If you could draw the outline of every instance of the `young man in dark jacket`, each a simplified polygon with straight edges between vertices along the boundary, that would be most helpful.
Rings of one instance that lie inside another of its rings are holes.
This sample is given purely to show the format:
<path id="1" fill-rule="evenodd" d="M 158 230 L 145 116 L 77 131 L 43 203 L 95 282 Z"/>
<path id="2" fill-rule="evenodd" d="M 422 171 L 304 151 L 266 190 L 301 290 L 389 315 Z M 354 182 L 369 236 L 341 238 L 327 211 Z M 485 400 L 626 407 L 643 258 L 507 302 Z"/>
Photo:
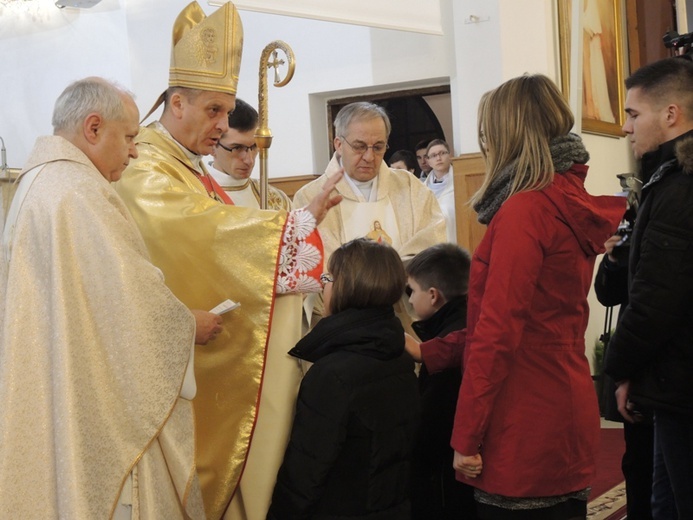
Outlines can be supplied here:
<path id="1" fill-rule="evenodd" d="M 459 365 L 434 374 L 429 373 L 423 363 L 418 374 L 422 416 L 413 460 L 412 505 L 412 518 L 416 520 L 464 518 L 470 520 L 476 519 L 473 488 L 456 480 L 452 463 L 454 452 L 450 444 L 461 378 L 461 370 Z M 417 254 L 407 266 L 409 299 L 415 313 L 422 320 L 413 323 L 412 327 L 422 341 L 445 336 L 451 332 L 466 328 L 467 301 L 470 261 L 469 253 L 454 244 L 442 243 L 428 248 Z"/>
<path id="2" fill-rule="evenodd" d="M 617 382 L 617 398 L 619 410 L 626 420 L 632 422 L 634 409 L 628 398 L 654 410 L 655 426 L 655 458 L 654 483 L 667 474 L 671 482 L 679 518 L 693 518 L 693 375 L 693 177 L 690 173 L 693 169 L 693 63 L 686 58 L 668 58 L 641 68 L 627 79 L 626 120 L 623 129 L 630 137 L 634 154 L 641 161 L 642 197 L 634 229 L 629 260 L 629 302 L 623 312 L 607 353 L 605 372 Z M 653 516 L 658 519 L 663 501 L 655 485 L 653 497 Z"/>
<path id="3" fill-rule="evenodd" d="M 604 373 L 604 417 L 608 420 L 623 423 L 623 431 L 625 447 L 621 465 L 626 485 L 627 511 L 629 520 L 653 520 L 651 506 L 654 445 L 654 425 L 651 411 L 638 404 L 634 404 L 634 410 L 640 411 L 636 422 L 625 421 L 618 411 L 614 392 L 614 381 Z M 618 255 L 614 249 L 621 241 L 623 236 L 615 235 L 605 242 L 606 252 L 598 268 L 594 284 L 595 292 L 600 303 L 606 307 L 621 306 L 619 316 L 628 305 L 628 248 L 622 246 Z"/>

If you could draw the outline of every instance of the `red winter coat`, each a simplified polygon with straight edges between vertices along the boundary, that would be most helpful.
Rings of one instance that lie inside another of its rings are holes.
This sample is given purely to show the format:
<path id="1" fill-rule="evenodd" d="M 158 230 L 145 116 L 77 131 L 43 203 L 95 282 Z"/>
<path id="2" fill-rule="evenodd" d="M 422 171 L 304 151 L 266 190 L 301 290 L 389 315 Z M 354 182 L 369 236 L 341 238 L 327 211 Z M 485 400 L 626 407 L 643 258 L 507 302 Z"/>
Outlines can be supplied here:
<path id="1" fill-rule="evenodd" d="M 555 181 L 544 190 L 519 193 L 508 199 L 492 219 L 482 241 L 473 255 L 470 277 L 468 324 L 463 377 L 452 440 L 453 449 L 465 455 L 483 454 L 483 471 L 479 477 L 465 481 L 489 493 L 518 497 L 562 495 L 589 487 L 593 482 L 599 435 L 599 413 L 589 365 L 585 355 L 585 332 L 589 313 L 587 295 L 590 288 L 596 255 L 603 252 L 603 244 L 614 232 L 625 210 L 625 199 L 615 197 L 595 197 L 588 194 L 583 185 L 588 167 L 575 164 L 570 172 L 555 175 Z"/>

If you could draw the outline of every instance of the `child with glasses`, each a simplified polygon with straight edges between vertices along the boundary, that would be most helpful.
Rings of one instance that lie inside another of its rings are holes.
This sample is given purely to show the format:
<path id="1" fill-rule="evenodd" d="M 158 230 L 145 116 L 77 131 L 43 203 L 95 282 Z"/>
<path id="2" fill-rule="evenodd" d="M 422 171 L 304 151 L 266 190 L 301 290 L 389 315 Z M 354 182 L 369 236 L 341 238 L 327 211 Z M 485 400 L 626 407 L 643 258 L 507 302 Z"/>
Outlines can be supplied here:
<path id="1" fill-rule="evenodd" d="M 291 437 L 275 487 L 268 519 L 327 518 L 409 519 L 411 514 L 408 496 L 412 450 L 419 419 L 419 398 L 413 360 L 404 350 L 404 331 L 393 310 L 405 287 L 404 268 L 397 252 L 389 246 L 361 238 L 344 244 L 335 251 L 329 261 L 329 274 L 323 275 L 325 316 L 290 352 L 292 356 L 314 363 L 301 383 Z"/>

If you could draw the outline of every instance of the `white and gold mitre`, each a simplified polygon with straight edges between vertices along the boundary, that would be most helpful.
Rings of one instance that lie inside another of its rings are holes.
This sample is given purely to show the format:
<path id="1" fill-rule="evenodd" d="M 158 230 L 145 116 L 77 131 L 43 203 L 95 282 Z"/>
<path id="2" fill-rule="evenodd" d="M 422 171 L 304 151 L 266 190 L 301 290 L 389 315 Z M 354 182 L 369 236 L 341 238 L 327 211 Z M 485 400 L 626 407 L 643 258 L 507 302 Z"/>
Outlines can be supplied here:
<path id="1" fill-rule="evenodd" d="M 236 7 L 229 1 L 208 17 L 196 1 L 192 1 L 178 16 L 173 26 L 171 59 L 169 82 L 169 87 L 182 87 L 236 94 L 243 44 L 243 29 Z"/>

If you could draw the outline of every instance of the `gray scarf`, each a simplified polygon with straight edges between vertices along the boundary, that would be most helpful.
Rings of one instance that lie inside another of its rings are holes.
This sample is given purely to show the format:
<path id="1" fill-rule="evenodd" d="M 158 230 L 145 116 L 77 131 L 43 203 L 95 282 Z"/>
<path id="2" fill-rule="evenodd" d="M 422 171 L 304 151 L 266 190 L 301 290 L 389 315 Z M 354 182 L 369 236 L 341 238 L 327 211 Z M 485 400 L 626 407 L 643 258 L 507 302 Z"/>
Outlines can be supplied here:
<path id="1" fill-rule="evenodd" d="M 487 188 L 481 200 L 474 204 L 474 209 L 478 215 L 478 221 L 483 224 L 488 224 L 498 210 L 508 197 L 513 180 L 516 174 L 517 161 L 513 161 L 501 170 L 499 174 Z M 555 173 L 566 173 L 574 163 L 585 164 L 589 159 L 589 154 L 585 148 L 580 137 L 576 134 L 571 133 L 552 139 L 549 145 Z"/>

